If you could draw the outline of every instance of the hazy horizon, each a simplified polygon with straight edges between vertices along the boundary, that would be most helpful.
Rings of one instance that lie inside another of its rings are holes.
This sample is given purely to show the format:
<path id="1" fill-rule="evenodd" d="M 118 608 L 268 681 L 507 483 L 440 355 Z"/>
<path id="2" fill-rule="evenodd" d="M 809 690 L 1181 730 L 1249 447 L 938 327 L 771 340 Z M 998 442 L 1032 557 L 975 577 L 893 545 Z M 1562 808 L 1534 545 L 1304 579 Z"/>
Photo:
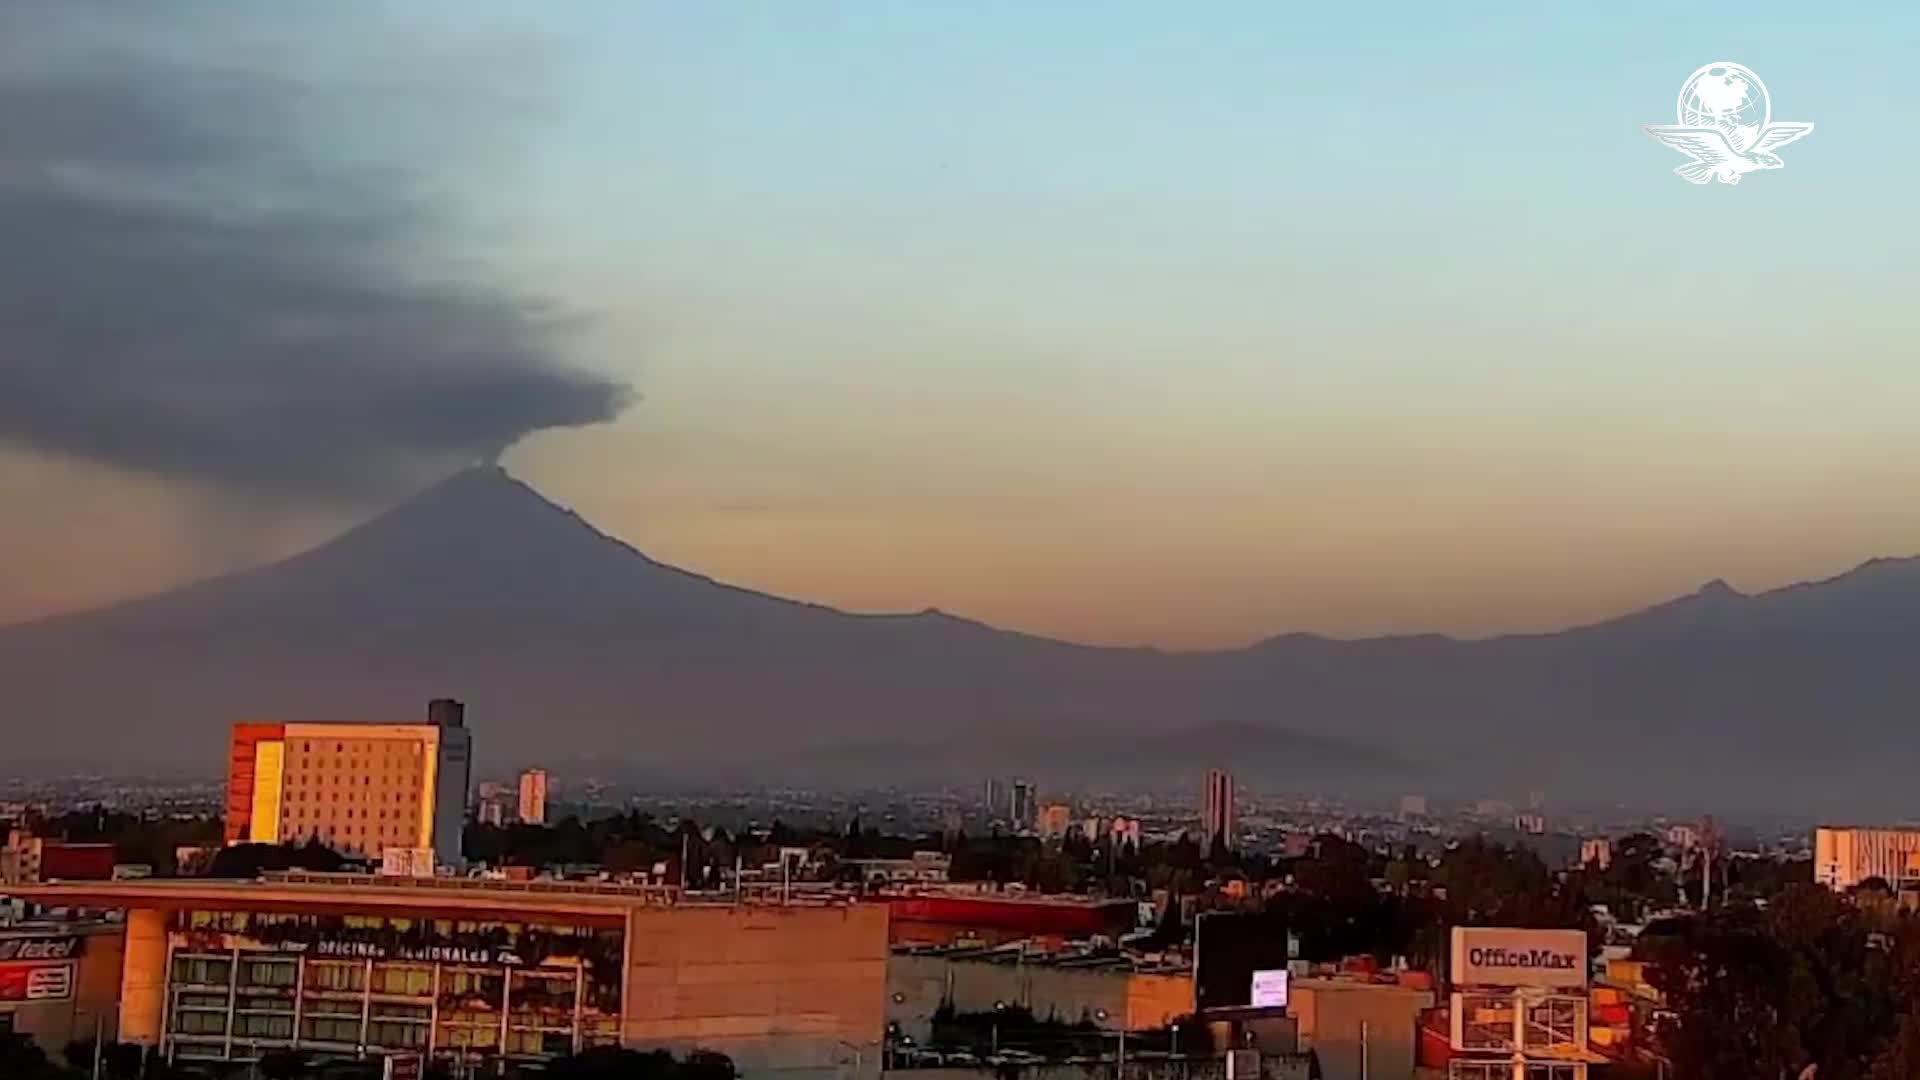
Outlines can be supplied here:
<path id="1" fill-rule="evenodd" d="M 530 484 L 651 556 L 737 585 L 857 611 L 943 610 L 1011 629 L 1091 643 L 1223 647 L 1285 632 L 1494 634 L 1558 629 L 1630 612 L 1720 579 L 1753 593 L 1920 551 L 1920 439 L 1905 308 L 1916 278 L 1902 230 L 1918 149 L 1900 138 L 1900 45 L 1920 13 L 1749 5 L 1734 29 L 1716 12 L 1664 6 L 1308 9 L 1237 3 L 1199 13 L 1158 7 L 578 4 L 535 12 L 368 0 L 269 16 L 203 1 L 152 14 L 27 0 L 0 19 L 0 218 L 40 239 L 0 317 L 1 624 L 94 606 L 308 548 L 454 464 L 498 453 Z M 1766 78 L 1775 118 L 1818 123 L 1783 168 L 1730 188 L 1686 185 L 1639 125 L 1668 122 L 1681 79 L 1719 58 L 1747 64 Z M 184 241 L 238 219 L 268 252 L 205 252 Z M 101 177 L 158 177 L 140 192 Z"/>
<path id="2" fill-rule="evenodd" d="M 1391 631 L 1380 634 L 1328 634 L 1308 628 L 1279 628 L 1241 642 L 1226 642 L 1197 645 L 1193 649 L 1230 649 L 1285 635 L 1306 633 L 1338 640 L 1357 640 L 1381 636 L 1439 634 L 1468 642 L 1504 636 L 1556 632 L 1625 616 L 1717 586 L 1725 586 L 1744 596 L 1753 596 L 1792 586 L 1823 583 L 1879 561 L 1906 561 L 1920 556 L 1872 556 L 1825 574 L 1756 588 L 1746 588 L 1718 577 L 1699 583 L 1692 589 L 1653 598 L 1634 606 L 1603 614 L 1592 620 L 1561 625 L 1524 628 L 1479 634 L 1450 633 L 1442 630 Z M 996 628 L 1080 644 L 1112 646 L 1157 645 L 1151 642 L 1105 641 L 1076 638 L 1062 634 L 1049 634 L 1033 628 L 995 622 L 969 612 L 926 605 L 865 609 L 837 606 L 815 597 L 775 592 L 708 573 L 700 567 L 662 561 L 675 568 L 708 577 L 722 585 L 744 588 L 800 603 L 822 604 L 850 614 L 878 616 L 912 614 L 933 610 L 990 625 Z M 322 547 L 355 528 L 393 510 L 400 509 L 415 496 L 409 495 L 407 499 L 366 519 L 348 523 L 338 532 L 322 536 L 315 544 L 294 550 L 275 558 L 236 567 L 211 576 L 178 583 L 183 586 L 213 580 L 238 571 L 262 567 Z M 584 522 L 605 537 L 634 549 L 640 556 L 656 557 L 640 544 L 605 529 L 590 516 L 582 514 Z M 499 471 L 554 505 L 557 510 L 579 513 L 578 508 L 559 503 L 502 464 Z M 88 608 L 37 614 L 22 620 L 0 620 L 0 627 L 63 614 L 75 614 Z M 435 487 L 459 474 L 451 474 L 431 484 Z M 155 594 L 143 593 L 126 599 Z"/>

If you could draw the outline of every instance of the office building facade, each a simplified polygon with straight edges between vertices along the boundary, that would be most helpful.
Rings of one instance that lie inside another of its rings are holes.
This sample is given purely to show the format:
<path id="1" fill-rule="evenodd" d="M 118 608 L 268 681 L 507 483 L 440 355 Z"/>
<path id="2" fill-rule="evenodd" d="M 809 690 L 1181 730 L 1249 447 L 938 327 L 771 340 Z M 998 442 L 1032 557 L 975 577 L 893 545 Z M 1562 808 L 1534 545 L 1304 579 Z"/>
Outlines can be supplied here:
<path id="1" fill-rule="evenodd" d="M 314 840 L 351 856 L 378 859 L 387 848 L 428 849 L 440 865 L 459 867 L 471 761 L 471 739 L 460 703 L 444 699 L 430 703 L 425 723 L 243 723 L 234 725 L 229 755 L 226 839 L 229 844 L 245 842 L 299 844 Z"/>
<path id="2" fill-rule="evenodd" d="M 1814 839 L 1814 881 L 1836 891 L 1851 889 L 1872 878 L 1879 878 L 1896 890 L 1920 886 L 1920 829 L 1841 827 L 1818 827 Z"/>
<path id="3" fill-rule="evenodd" d="M 284 1051 L 327 1059 L 422 1058 L 447 1065 L 456 1075 L 486 1075 L 603 1045 L 724 1052 L 749 1077 L 878 1077 L 878 1046 L 884 1035 L 889 912 L 886 905 L 850 902 L 703 901 L 672 887 L 291 873 L 250 881 L 183 879 L 34 886 L 23 895 L 39 903 L 126 910 L 117 1025 L 119 1040 L 157 1048 L 171 1061 L 226 1069 Z"/>

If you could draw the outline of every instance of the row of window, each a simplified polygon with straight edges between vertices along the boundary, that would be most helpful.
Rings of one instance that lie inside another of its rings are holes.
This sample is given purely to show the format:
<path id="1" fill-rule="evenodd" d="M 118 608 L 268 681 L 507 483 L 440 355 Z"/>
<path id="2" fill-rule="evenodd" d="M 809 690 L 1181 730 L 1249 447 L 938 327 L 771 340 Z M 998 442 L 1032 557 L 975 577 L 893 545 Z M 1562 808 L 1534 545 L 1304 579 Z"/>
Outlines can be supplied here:
<path id="1" fill-rule="evenodd" d="M 390 755 L 398 751 L 410 750 L 414 755 L 418 755 L 424 745 L 422 741 L 413 739 L 381 739 L 379 740 L 365 740 L 335 741 L 333 752 L 337 754 L 358 753 L 370 753 L 382 748 Z M 303 739 L 300 747 L 302 754 L 316 753 L 316 743 Z M 318 753 L 327 753 L 324 741 L 318 745 Z"/>
<path id="2" fill-rule="evenodd" d="M 390 802 L 400 804 L 416 801 L 411 791 L 394 791 L 390 800 L 383 793 L 377 800 L 370 791 L 364 799 L 352 791 L 347 791 L 345 800 L 340 799 L 342 792 L 338 790 L 330 792 L 328 798 L 322 798 L 320 792 L 314 792 L 311 801 L 304 791 L 293 790 L 288 793 L 285 801 L 290 804 L 304 804 L 310 801 L 316 804 L 325 803 L 353 802 L 384 803 Z"/>

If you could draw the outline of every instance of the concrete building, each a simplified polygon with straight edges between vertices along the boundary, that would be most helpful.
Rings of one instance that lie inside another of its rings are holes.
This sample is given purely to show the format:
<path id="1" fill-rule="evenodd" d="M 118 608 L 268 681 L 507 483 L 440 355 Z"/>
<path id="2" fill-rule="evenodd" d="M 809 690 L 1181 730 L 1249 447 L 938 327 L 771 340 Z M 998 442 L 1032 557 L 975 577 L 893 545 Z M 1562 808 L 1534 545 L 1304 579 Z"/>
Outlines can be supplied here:
<path id="1" fill-rule="evenodd" d="M 1603 871 L 1610 867 L 1613 852 L 1611 839 L 1604 837 L 1583 838 L 1579 863 L 1583 866 L 1591 866 Z"/>
<path id="2" fill-rule="evenodd" d="M 840 859 L 840 865 L 858 868 L 862 881 L 882 885 L 946 884 L 949 880 L 953 856 L 940 851 L 915 851 L 907 858 Z"/>
<path id="3" fill-rule="evenodd" d="M 278 1049 L 338 1058 L 408 1054 L 465 1062 L 483 1072 L 603 1044 L 727 1053 L 747 1076 L 846 1076 L 877 1076 L 884 1030 L 888 909 L 868 903 L 705 903 L 670 887 L 289 873 L 251 881 L 185 879 L 29 886 L 20 895 L 40 904 L 126 910 L 126 947 L 119 973 L 119 1038 L 153 1047 L 182 1062 L 247 1062 Z"/>
<path id="4" fill-rule="evenodd" d="M 466 812 L 472 744 L 460 702 L 443 699 L 429 703 L 427 722 L 395 724 L 240 723 L 233 726 L 228 765 L 226 842 L 301 843 L 314 839 L 352 856 L 379 857 L 385 847 L 430 849 L 440 865 L 461 867 L 461 834 Z"/>
<path id="5" fill-rule="evenodd" d="M 1108 1032 L 1157 1030 L 1195 1011 L 1192 971 L 1186 964 L 1149 964 L 1118 955 L 1071 949 L 1045 953 L 1021 942 L 998 947 L 902 947 L 895 951 L 888 965 L 888 1022 L 921 1044 L 931 1038 L 934 1013 L 945 1003 L 961 1013 L 986 1013 L 1001 1007 L 1022 1007 L 1039 1020 L 1091 1024 Z"/>
<path id="6" fill-rule="evenodd" d="M 9 830 L 5 846 L 0 848 L 0 884 L 34 883 L 53 879 L 100 880 L 112 878 L 115 870 L 116 852 L 114 845 L 103 843 L 68 843 L 61 840 L 39 837 L 24 829 Z"/>
<path id="7" fill-rule="evenodd" d="M 1836 891 L 1851 889 L 1871 878 L 1881 878 L 1897 891 L 1920 886 L 1920 829 L 1841 827 L 1822 826 L 1816 829 L 1814 840 L 1814 881 Z"/>
<path id="8" fill-rule="evenodd" d="M 524 771 L 519 775 L 518 790 L 518 816 L 520 821 L 527 824 L 544 825 L 547 821 L 547 806 L 549 777 L 545 769 L 532 768 Z"/>
<path id="9" fill-rule="evenodd" d="M 1236 847 L 1238 835 L 1235 784 L 1231 773 L 1222 769 L 1211 769 L 1206 773 L 1203 795 L 1201 824 L 1203 852 L 1212 851 L 1217 838 L 1228 850 Z"/>
<path id="10" fill-rule="evenodd" d="M 1072 827 L 1072 819 L 1071 808 L 1065 804 L 1051 803 L 1041 808 L 1036 821 L 1036 830 L 1043 839 L 1065 839 Z"/>
<path id="11" fill-rule="evenodd" d="M 1686 824 L 1675 824 L 1666 829 L 1665 838 L 1669 847 L 1682 852 L 1691 852 L 1702 844 L 1701 830 L 1694 825 Z"/>
<path id="12" fill-rule="evenodd" d="M 97 1033 L 110 1040 L 116 1035 L 124 930 L 118 923 L 21 923 L 0 929 L 0 1031 L 9 1030 L 29 1036 L 56 1060 L 68 1042 L 94 1038 Z"/>
<path id="13" fill-rule="evenodd" d="M 1434 1004 L 1433 991 L 1390 983 L 1339 979 L 1301 978 L 1290 982 L 1288 1010 L 1297 1021 L 1300 1050 L 1310 1051 L 1318 1058 L 1324 1080 L 1377 1080 L 1388 1077 L 1406 1078 L 1414 1075 L 1420 1013 Z"/>

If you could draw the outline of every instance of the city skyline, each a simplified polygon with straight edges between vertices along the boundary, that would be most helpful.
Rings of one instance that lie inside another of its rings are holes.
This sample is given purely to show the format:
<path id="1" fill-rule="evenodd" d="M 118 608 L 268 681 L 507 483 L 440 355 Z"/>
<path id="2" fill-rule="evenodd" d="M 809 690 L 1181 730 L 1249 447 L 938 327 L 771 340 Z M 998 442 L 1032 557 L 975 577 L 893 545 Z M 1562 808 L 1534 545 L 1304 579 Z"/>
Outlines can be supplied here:
<path id="1" fill-rule="evenodd" d="M 1282 632 L 1486 634 L 1573 626 L 1683 594 L 1717 577 L 1754 592 L 1920 549 L 1920 508 L 1891 495 L 1920 481 L 1898 313 L 1913 276 L 1894 231 L 1914 148 L 1884 137 L 1905 12 L 1842 12 L 1811 25 L 1783 5 L 1757 5 L 1735 35 L 1708 12 L 1394 8 L 1390 18 L 1233 5 L 1203 20 L 1135 4 L 1083 15 L 992 5 L 968 17 L 906 8 L 801 18 L 771 9 L 595 6 L 478 17 L 468 6 L 347 4 L 285 20 L 201 7 L 176 23 L 61 11 L 8 34 L 2 85 L 59 106 L 100 43 L 139 60 L 94 98 L 198 102 L 218 122 L 243 99 L 293 115 L 272 137 L 319 173 L 265 176 L 328 197 L 398 175 L 444 212 L 418 221 L 405 201 L 352 216 L 424 273 L 459 268 L 496 283 L 453 310 L 551 310 L 557 325 L 489 314 L 468 326 L 515 345 L 487 355 L 510 378 L 471 385 L 447 370 L 388 372 L 406 430 L 301 362 L 248 354 L 212 370 L 169 358 L 155 387 L 119 378 L 123 357 L 83 380 L 1 384 L 35 413 L 0 417 L 0 497 L 9 507 L 0 624 L 111 601 L 303 549 L 454 465 L 500 451 L 519 474 L 658 559 L 764 591 L 862 611 L 939 609 L 1072 641 L 1227 646 Z M 1694 191 L 1638 126 L 1664 120 L 1686 72 L 1723 55 L 1761 71 L 1784 113 L 1821 122 L 1788 169 L 1735 191 Z M 337 400 L 339 437 L 283 442 L 307 417 L 262 426 L 196 386 L 273 403 L 276 386 L 233 364 L 287 372 L 289 392 Z M 99 144 L 219 170 L 229 149 L 143 120 L 152 139 Z M 10 113 L 15 176 L 84 153 Z M 144 421 L 118 445 L 82 422 L 103 385 Z M 1414 162 L 1369 167 L 1368 132 L 1403 115 Z M 18 305 L 0 312 L 9 341 L 68 343 Z M 1557 130 L 1580 153 L 1546 159 L 1503 131 Z M 376 356 L 419 346 L 380 318 L 362 328 Z M 71 248 L 51 281 L 90 280 L 100 252 Z M 87 368 L 12 364 L 5 378 Z M 237 70 L 257 95 L 215 94 Z"/>

